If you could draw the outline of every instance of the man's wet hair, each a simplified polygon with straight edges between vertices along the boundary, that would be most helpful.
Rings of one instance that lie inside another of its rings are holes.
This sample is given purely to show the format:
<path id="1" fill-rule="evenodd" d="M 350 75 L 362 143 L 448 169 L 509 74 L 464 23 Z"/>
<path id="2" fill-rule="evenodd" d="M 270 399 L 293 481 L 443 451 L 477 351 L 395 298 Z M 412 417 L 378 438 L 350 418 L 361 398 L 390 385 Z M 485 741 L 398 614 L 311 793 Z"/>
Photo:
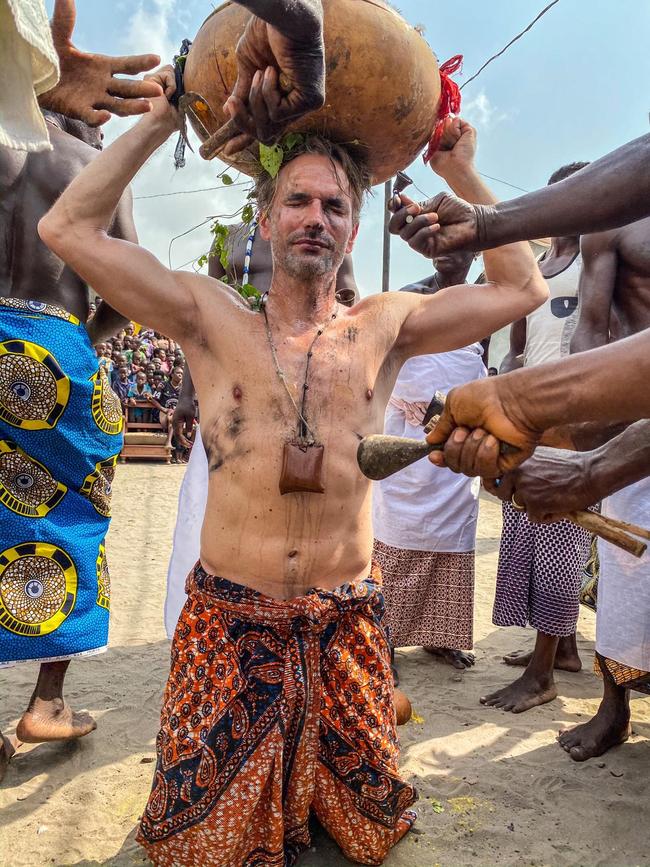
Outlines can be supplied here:
<path id="1" fill-rule="evenodd" d="M 352 202 L 353 222 L 357 222 L 366 196 L 371 188 L 371 177 L 368 168 L 361 160 L 352 156 L 345 146 L 338 144 L 316 135 L 306 137 L 292 148 L 284 157 L 281 169 L 299 156 L 311 154 L 327 157 L 335 168 L 341 168 L 348 180 Z M 272 206 L 277 188 L 279 173 L 274 179 L 266 172 L 261 172 L 256 178 L 255 195 L 260 213 L 268 212 Z"/>
<path id="2" fill-rule="evenodd" d="M 558 168 L 550 177 L 546 185 L 551 185 L 567 178 L 590 164 L 589 162 L 574 162 Z"/>

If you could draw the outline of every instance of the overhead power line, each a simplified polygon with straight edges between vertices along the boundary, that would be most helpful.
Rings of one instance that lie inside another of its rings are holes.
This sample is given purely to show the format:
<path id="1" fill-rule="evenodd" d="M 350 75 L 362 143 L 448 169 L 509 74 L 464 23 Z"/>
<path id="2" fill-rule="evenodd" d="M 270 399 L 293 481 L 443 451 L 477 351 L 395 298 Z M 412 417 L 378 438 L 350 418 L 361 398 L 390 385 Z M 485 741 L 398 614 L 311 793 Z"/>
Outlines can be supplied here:
<path id="1" fill-rule="evenodd" d="M 470 82 L 477 78 L 480 73 L 494 60 L 505 53 L 509 47 L 522 37 L 527 32 L 533 27 L 535 23 L 555 5 L 560 1 L 558 0 L 553 0 L 553 2 L 549 3 L 530 23 L 526 28 L 519 33 L 512 39 L 497 53 L 491 57 L 480 67 L 478 71 L 460 86 L 460 90 L 467 86 Z"/>

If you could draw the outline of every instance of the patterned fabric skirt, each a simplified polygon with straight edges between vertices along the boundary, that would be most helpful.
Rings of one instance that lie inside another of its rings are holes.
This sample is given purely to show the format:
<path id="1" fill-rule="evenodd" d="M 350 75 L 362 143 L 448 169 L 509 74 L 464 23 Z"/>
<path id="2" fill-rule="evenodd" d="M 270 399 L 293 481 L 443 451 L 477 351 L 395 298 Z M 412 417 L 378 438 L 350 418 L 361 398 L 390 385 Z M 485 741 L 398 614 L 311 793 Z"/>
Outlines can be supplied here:
<path id="1" fill-rule="evenodd" d="M 110 587 L 103 542 L 109 525 L 111 485 L 115 466 L 122 444 L 122 408 L 98 364 L 84 325 L 60 307 L 14 298 L 0 299 L 0 667 L 20 661 L 50 661 L 104 650 L 107 644 L 110 597 Z"/>
<path id="2" fill-rule="evenodd" d="M 380 865 L 390 848 L 409 830 L 416 816 L 408 809 L 416 799 L 415 790 L 398 776 L 398 751 L 389 650 L 382 622 L 384 610 L 378 571 L 365 581 L 330 591 L 313 590 L 295 600 L 278 600 L 205 572 L 198 563 L 187 582 L 188 598 L 179 619 L 172 647 L 171 670 L 163 701 L 154 782 L 137 838 L 156 866 L 290 867 L 309 844 L 308 821 L 310 809 L 352 862 Z"/>
<path id="3" fill-rule="evenodd" d="M 532 524 L 524 511 L 517 510 L 508 502 L 503 502 L 503 528 L 500 547 L 495 601 L 493 611 L 493 623 L 498 626 L 531 626 L 548 635 L 563 637 L 575 632 L 579 610 L 579 600 L 584 566 L 590 554 L 591 533 L 565 520 L 550 524 Z"/>
<path id="4" fill-rule="evenodd" d="M 373 560 L 381 569 L 386 610 L 386 623 L 391 644 L 395 647 L 414 646 L 445 648 L 459 650 L 472 648 L 473 642 L 473 608 L 475 557 L 474 551 L 457 553 L 453 552 L 427 552 L 396 548 L 374 539 Z"/>
<path id="5" fill-rule="evenodd" d="M 607 670 L 617 686 L 623 686 L 646 694 L 650 694 L 650 672 L 640 670 L 608 658 L 595 655 L 594 662 L 594 672 L 603 677 L 605 673 L 602 668 L 601 659 Z"/>

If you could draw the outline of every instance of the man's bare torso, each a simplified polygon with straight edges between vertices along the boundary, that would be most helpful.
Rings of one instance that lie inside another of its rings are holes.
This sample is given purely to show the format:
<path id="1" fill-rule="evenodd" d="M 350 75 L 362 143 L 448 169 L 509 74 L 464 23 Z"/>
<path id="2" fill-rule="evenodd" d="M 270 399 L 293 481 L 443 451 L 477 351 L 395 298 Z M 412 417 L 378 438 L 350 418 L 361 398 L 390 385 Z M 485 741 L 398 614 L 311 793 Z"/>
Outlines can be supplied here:
<path id="1" fill-rule="evenodd" d="M 618 260 L 616 280 L 612 302 L 612 312 L 616 320 L 615 339 L 630 336 L 650 326 L 650 217 L 624 227 L 616 231 L 616 245 Z"/>
<path id="2" fill-rule="evenodd" d="M 202 435 L 209 462 L 209 495 L 202 533 L 201 558 L 206 571 L 242 583 L 275 597 L 292 598 L 315 586 L 331 589 L 369 574 L 372 541 L 370 502 L 371 486 L 357 468 L 356 453 L 360 438 L 382 430 L 384 413 L 400 364 L 389 352 L 396 335 L 396 324 L 381 315 L 376 299 L 369 299 L 351 310 L 339 305 L 337 317 L 317 341 L 311 362 L 306 417 L 318 440 L 325 445 L 323 469 L 324 494 L 279 494 L 279 484 L 284 443 L 296 435 L 297 417 L 290 400 L 276 373 L 262 314 L 248 310 L 234 292 L 224 289 L 201 301 L 203 321 L 220 321 L 221 325 L 202 345 L 186 348 L 202 410 Z M 296 401 L 302 385 L 307 351 L 316 331 L 311 328 L 287 337 L 273 334 L 280 364 Z"/>

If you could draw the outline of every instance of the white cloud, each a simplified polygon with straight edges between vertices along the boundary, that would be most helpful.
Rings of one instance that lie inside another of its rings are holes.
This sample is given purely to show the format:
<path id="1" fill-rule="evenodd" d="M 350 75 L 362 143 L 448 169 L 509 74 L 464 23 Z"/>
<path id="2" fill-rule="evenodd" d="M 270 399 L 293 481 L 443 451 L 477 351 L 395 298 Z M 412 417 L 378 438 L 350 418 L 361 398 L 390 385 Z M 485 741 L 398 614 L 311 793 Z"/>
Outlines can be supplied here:
<path id="1" fill-rule="evenodd" d="M 484 91 L 480 91 L 478 95 L 469 101 L 463 101 L 461 110 L 462 116 L 474 125 L 485 130 L 491 129 L 504 120 L 508 118 L 508 113 L 500 110 L 492 104 Z"/>
<path id="2" fill-rule="evenodd" d="M 174 45 L 170 35 L 170 30 L 176 19 L 174 14 L 175 0 L 139 0 L 126 26 L 124 35 L 122 39 L 123 50 L 127 53 L 139 54 L 144 53 L 156 53 L 160 55 L 163 62 L 170 62 L 179 47 Z"/>

